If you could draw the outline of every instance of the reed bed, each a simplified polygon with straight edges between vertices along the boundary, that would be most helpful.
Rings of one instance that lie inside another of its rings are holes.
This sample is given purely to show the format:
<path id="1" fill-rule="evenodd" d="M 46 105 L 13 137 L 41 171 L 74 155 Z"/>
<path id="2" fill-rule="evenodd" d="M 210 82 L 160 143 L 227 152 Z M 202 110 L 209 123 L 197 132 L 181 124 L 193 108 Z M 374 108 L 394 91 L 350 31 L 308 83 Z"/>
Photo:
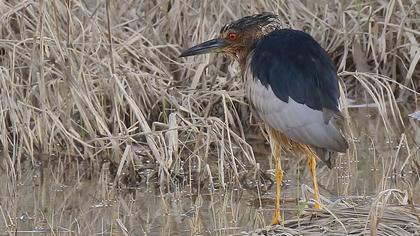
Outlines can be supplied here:
<path id="1" fill-rule="evenodd" d="M 78 156 L 95 160 L 107 159 L 119 166 L 122 159 L 135 166 L 140 160 L 133 150 L 145 147 L 144 153 L 156 162 L 156 170 L 162 182 L 184 169 L 185 160 L 198 166 L 198 172 L 213 171 L 211 167 L 207 168 L 209 156 L 218 156 L 220 165 L 230 165 L 234 175 L 246 164 L 255 165 L 255 157 L 245 138 L 257 123 L 250 118 L 237 66 L 220 57 L 206 56 L 186 60 L 177 58 L 181 49 L 215 36 L 223 24 L 242 16 L 264 11 L 272 11 L 279 14 L 287 27 L 302 29 L 313 35 L 332 56 L 338 67 L 345 95 L 353 101 L 348 107 L 372 103 L 379 111 L 390 128 L 404 124 L 396 102 L 417 105 L 420 70 L 418 66 L 419 54 L 419 5 L 414 1 L 322 1 L 315 3 L 308 1 L 231 1 L 227 3 L 220 1 L 127 1 L 123 4 L 112 1 L 10 1 L 1 2 L 1 102 L 0 116 L 2 153 L 11 170 L 19 172 L 20 159 L 28 158 L 33 160 L 40 154 L 72 158 Z M 219 176 L 222 181 L 224 174 L 214 172 L 212 176 Z"/>
<path id="2" fill-rule="evenodd" d="M 243 176 L 256 176 L 261 172 L 259 155 L 251 141 L 264 139 L 258 123 L 250 114 L 237 65 L 220 56 L 209 55 L 184 59 L 177 58 L 182 49 L 216 36 L 224 24 L 240 17 L 265 11 L 278 13 L 285 26 L 303 30 L 312 35 L 330 54 L 337 66 L 342 90 L 342 104 L 351 127 L 359 125 L 352 122 L 351 111 L 361 107 L 377 109 L 389 137 L 398 136 L 401 153 L 415 153 L 406 156 L 403 163 L 413 163 L 418 156 L 416 147 L 402 133 L 407 124 L 406 114 L 417 110 L 420 87 L 420 5 L 417 0 L 363 1 L 285 1 L 263 0 L 202 1 L 154 0 L 149 1 L 73 0 L 60 1 L 4 0 L 0 3 L 0 138 L 3 169 L 7 171 L 12 192 L 22 174 L 22 162 L 29 159 L 35 167 L 40 161 L 63 160 L 68 162 L 81 159 L 89 161 L 100 170 L 102 163 L 110 163 L 112 181 L 115 187 L 128 178 L 130 183 L 144 180 L 142 173 L 146 170 L 156 179 L 162 192 L 167 192 L 180 181 L 186 185 L 208 186 L 212 189 L 225 187 L 232 182 L 240 183 Z M 355 143 L 347 156 L 348 163 L 358 160 Z M 387 178 L 396 162 L 382 166 Z M 358 142 L 351 131 L 348 139 Z"/>
<path id="3" fill-rule="evenodd" d="M 250 232 L 248 235 L 252 236 L 263 235 L 282 235 L 286 236 L 297 235 L 408 235 L 416 235 L 420 234 L 419 213 L 420 208 L 409 204 L 407 201 L 408 197 L 406 192 L 402 192 L 395 189 L 389 189 L 379 193 L 377 197 L 373 199 L 364 199 L 350 198 L 340 199 L 334 202 L 330 202 L 325 208 L 328 210 L 319 213 L 313 212 L 307 212 L 305 216 L 291 220 L 286 220 L 282 226 L 270 226 Z M 398 199 L 399 204 L 391 204 L 387 203 L 392 199 Z"/>

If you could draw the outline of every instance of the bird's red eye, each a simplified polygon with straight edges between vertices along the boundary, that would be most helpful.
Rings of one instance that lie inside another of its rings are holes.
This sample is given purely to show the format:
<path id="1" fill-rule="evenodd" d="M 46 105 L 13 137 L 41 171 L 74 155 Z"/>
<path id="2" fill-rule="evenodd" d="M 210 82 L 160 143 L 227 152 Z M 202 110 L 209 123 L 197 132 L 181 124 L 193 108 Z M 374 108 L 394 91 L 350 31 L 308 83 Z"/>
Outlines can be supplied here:
<path id="1" fill-rule="evenodd" d="M 233 41 L 236 40 L 237 36 L 238 35 L 234 32 L 229 32 L 228 35 L 229 40 Z"/>

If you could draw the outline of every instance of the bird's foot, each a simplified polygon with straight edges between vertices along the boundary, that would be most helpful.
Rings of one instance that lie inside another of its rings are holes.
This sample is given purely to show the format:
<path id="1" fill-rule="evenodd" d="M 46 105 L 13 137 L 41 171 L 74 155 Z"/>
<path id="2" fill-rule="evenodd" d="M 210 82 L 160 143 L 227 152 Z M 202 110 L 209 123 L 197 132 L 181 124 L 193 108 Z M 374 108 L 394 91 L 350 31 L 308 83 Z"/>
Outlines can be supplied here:
<path id="1" fill-rule="evenodd" d="M 272 220 L 272 224 L 271 222 L 272 225 L 277 225 L 281 224 L 281 217 L 279 212 L 275 212 L 274 216 Z"/>
<path id="2" fill-rule="evenodd" d="M 318 212 L 316 211 L 311 213 L 310 221 L 314 220 L 312 219 L 317 219 L 318 217 Z"/>
<path id="3" fill-rule="evenodd" d="M 271 223 L 273 226 L 278 225 L 282 224 L 281 223 L 281 219 L 279 219 L 273 218 L 272 223 Z"/>
<path id="4" fill-rule="evenodd" d="M 322 210 L 321 206 L 317 201 L 314 206 L 315 211 L 312 211 L 310 219 L 311 220 L 315 218 L 315 219 L 318 218 L 318 213 Z"/>

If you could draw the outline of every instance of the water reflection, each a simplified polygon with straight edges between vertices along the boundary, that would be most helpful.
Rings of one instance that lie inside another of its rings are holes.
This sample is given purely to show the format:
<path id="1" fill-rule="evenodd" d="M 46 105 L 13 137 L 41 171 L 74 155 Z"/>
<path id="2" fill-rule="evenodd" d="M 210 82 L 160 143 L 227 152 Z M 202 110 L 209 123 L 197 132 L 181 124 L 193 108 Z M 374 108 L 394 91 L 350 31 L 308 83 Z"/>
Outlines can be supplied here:
<path id="1" fill-rule="evenodd" d="M 73 161 L 62 160 L 58 158 L 40 157 L 34 163 L 30 160 L 22 161 L 22 172 L 20 177 L 10 172 L 10 168 L 5 164 L 1 173 L 2 185 L 0 189 L 2 220 L 0 224 L 1 232 L 18 233 L 28 232 L 37 233 L 58 232 L 85 235 L 91 234 L 169 235 L 218 235 L 237 234 L 267 225 L 272 217 L 275 190 L 271 180 L 272 174 L 268 146 L 263 140 L 253 136 L 253 145 L 258 154 L 259 169 L 249 165 L 248 172 L 240 172 L 239 181 L 227 181 L 226 190 L 217 184 L 218 180 L 197 182 L 198 176 L 194 175 L 191 181 L 181 180 L 170 184 L 168 188 L 162 188 L 150 168 L 143 168 L 137 179 L 130 181 L 126 180 L 115 186 L 115 181 L 111 178 L 113 169 L 109 164 L 77 158 Z M 396 129 L 391 136 L 373 110 L 359 109 L 352 112 L 352 122 L 354 142 L 352 151 L 338 156 L 333 171 L 320 164 L 318 168 L 321 195 L 325 197 L 325 201 L 335 201 L 343 197 L 356 196 L 361 202 L 385 189 L 394 188 L 405 190 L 412 189 L 415 194 L 420 191 L 418 180 L 420 171 L 418 148 L 420 137 L 418 121 L 406 120 L 406 132 L 400 134 Z M 286 172 L 286 180 L 283 185 L 284 213 L 286 218 L 294 217 L 300 214 L 310 205 L 310 178 L 305 158 L 300 160 L 290 156 L 285 156 L 284 161 Z"/>

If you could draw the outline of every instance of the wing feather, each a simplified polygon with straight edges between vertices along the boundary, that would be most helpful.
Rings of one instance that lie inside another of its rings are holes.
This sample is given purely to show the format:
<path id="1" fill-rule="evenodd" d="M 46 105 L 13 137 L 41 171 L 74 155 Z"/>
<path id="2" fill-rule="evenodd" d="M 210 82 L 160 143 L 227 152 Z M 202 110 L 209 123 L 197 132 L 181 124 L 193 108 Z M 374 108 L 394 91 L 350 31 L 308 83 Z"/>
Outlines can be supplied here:
<path id="1" fill-rule="evenodd" d="M 339 88 L 336 70 L 329 56 L 313 38 L 304 32 L 287 29 L 273 32 L 258 42 L 248 57 L 248 65 L 244 75 L 247 88 L 247 95 L 257 116 L 270 126 L 280 131 L 296 142 L 340 152 L 345 152 L 348 146 L 340 126 L 341 114 L 339 108 Z"/>
<path id="2" fill-rule="evenodd" d="M 336 121 L 340 117 L 333 117 L 326 123 L 322 111 L 315 110 L 303 104 L 298 103 L 292 99 L 289 99 L 289 102 L 284 102 L 276 96 L 270 87 L 266 87 L 257 81 L 249 90 L 248 94 L 254 111 L 258 117 L 271 127 L 276 129 L 285 134 L 294 141 L 312 146 L 329 149 L 333 151 L 344 152 L 348 146 L 347 142 L 343 136 L 342 132 Z"/>

